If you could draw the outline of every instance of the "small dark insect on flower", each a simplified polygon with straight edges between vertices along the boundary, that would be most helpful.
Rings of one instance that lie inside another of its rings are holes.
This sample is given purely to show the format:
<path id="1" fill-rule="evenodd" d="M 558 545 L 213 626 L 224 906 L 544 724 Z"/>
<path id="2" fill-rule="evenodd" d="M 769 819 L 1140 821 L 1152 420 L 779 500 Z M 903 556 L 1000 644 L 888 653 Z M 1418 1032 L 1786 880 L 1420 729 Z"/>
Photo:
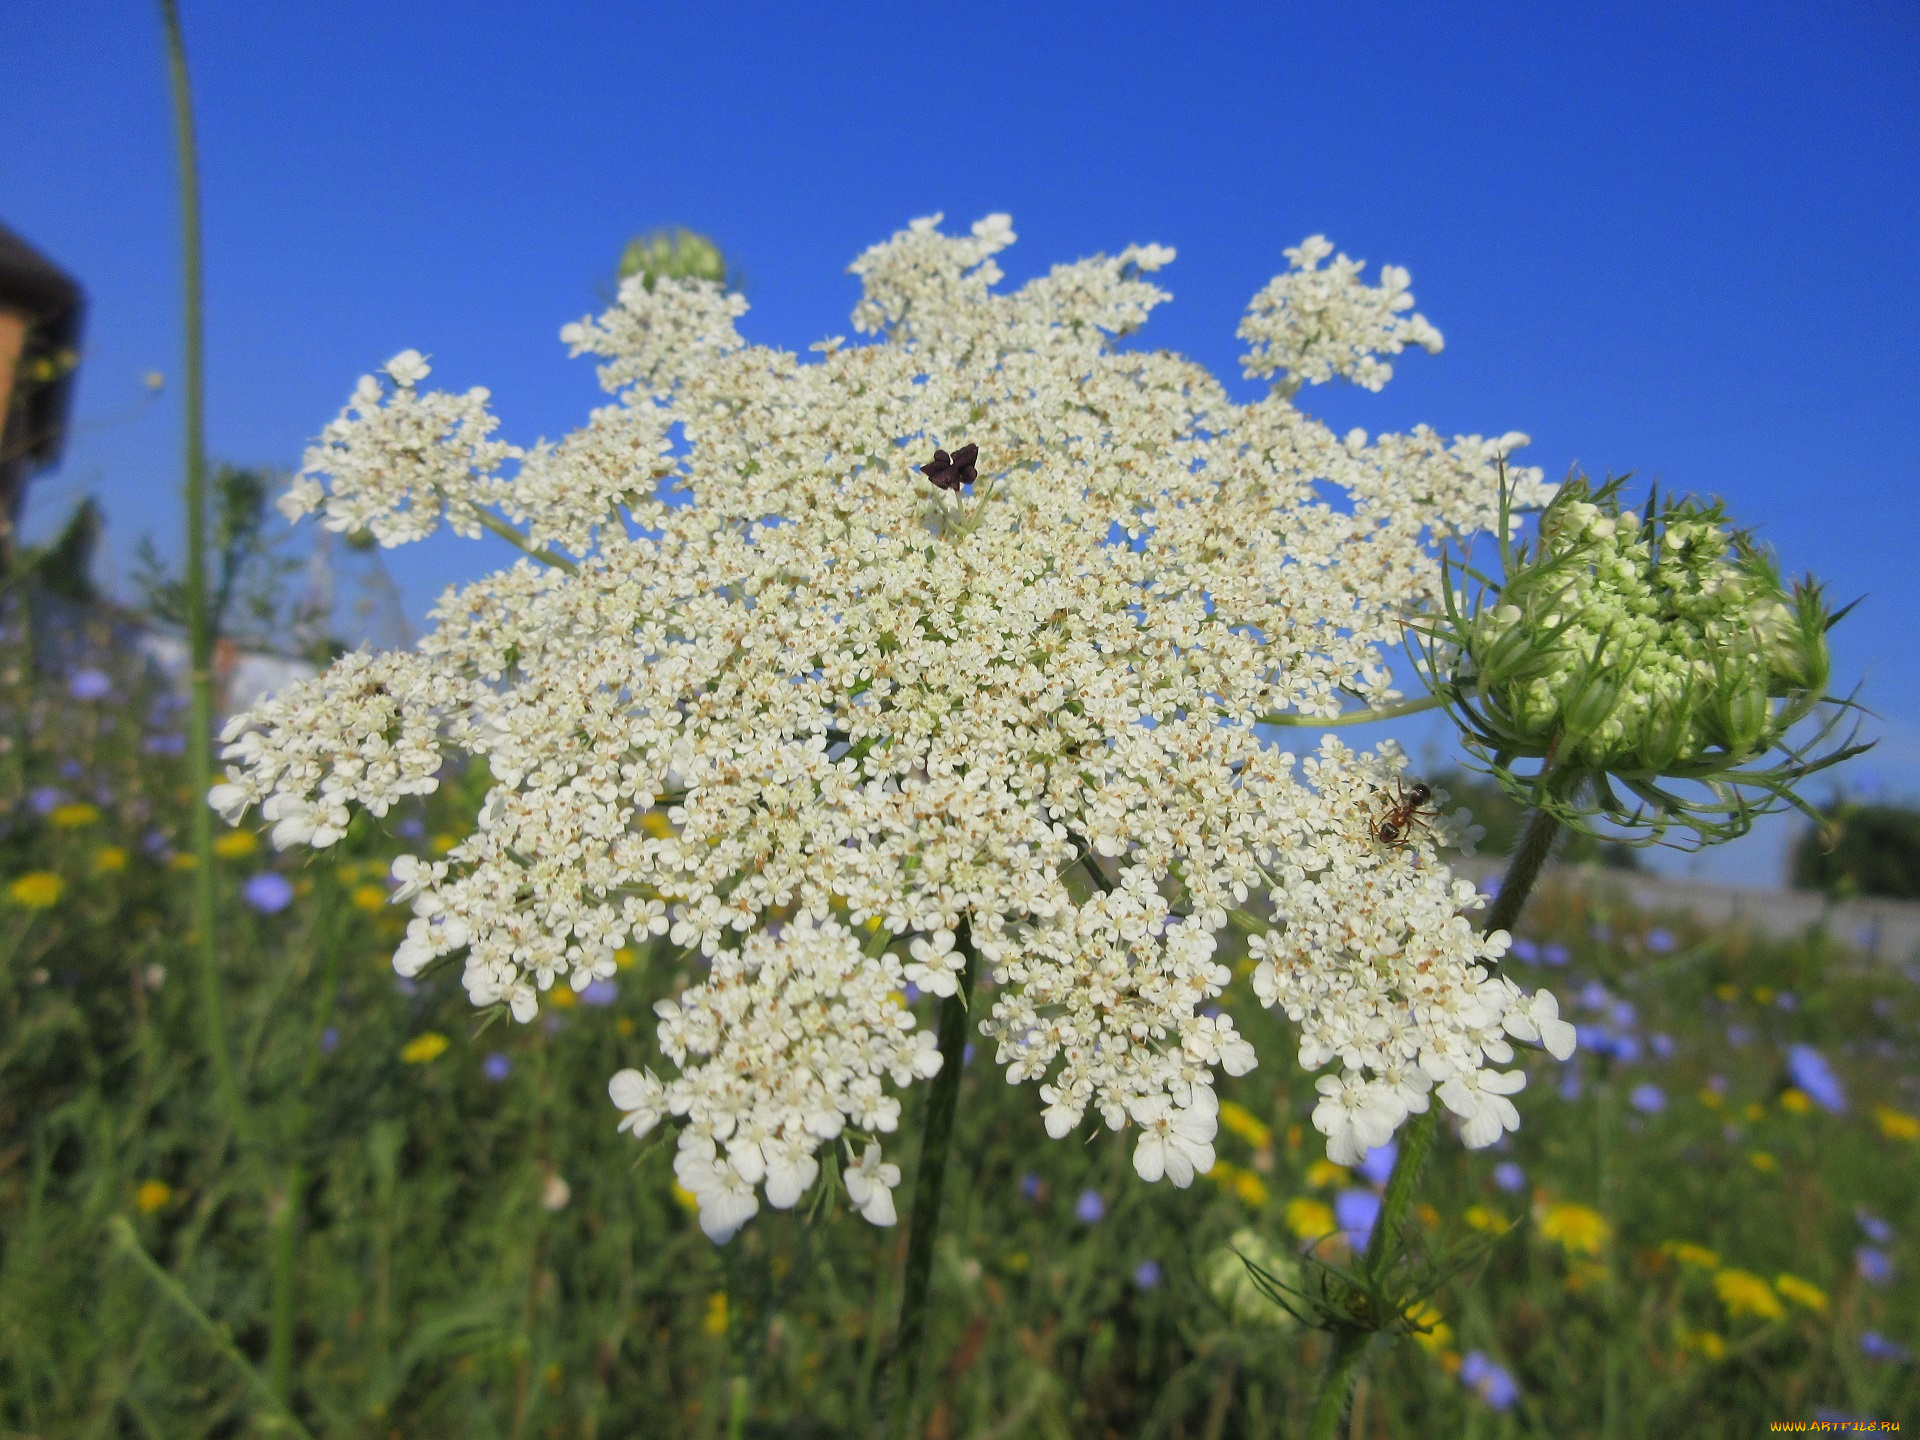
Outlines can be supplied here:
<path id="1" fill-rule="evenodd" d="M 957 491 L 965 484 L 973 482 L 976 478 L 975 462 L 978 455 L 978 445 L 967 444 L 950 455 L 943 449 L 937 449 L 931 462 L 918 468 L 936 487 L 944 490 Z"/>

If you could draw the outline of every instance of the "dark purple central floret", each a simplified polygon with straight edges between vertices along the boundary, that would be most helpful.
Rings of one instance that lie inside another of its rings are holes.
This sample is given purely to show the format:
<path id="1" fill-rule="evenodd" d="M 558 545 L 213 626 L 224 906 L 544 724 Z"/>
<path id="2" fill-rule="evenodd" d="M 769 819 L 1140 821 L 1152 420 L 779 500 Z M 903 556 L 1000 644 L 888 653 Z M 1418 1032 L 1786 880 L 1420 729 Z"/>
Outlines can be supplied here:
<path id="1" fill-rule="evenodd" d="M 936 487 L 944 490 L 957 491 L 964 485 L 976 480 L 975 462 L 978 455 L 978 445 L 969 443 L 950 455 L 943 449 L 937 449 L 931 462 L 918 468 Z"/>

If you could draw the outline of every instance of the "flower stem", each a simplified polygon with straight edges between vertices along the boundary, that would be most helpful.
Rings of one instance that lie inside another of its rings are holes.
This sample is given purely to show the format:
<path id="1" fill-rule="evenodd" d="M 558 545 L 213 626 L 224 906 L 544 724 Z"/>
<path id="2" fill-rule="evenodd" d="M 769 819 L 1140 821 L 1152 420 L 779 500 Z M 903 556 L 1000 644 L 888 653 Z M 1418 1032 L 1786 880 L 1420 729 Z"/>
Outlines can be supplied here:
<path id="1" fill-rule="evenodd" d="M 909 1435 L 925 1335 L 925 1318 L 945 1174 L 962 1075 L 970 997 L 975 978 L 976 956 L 967 922 L 963 920 L 956 934 L 956 949 L 965 958 L 956 993 L 944 1000 L 939 1016 L 938 1047 L 943 1063 L 929 1090 L 909 1231 L 909 1243 L 903 1276 L 901 1309 L 894 1354 L 897 1365 L 893 1399 L 893 1430 L 900 1437 Z"/>
<path id="2" fill-rule="evenodd" d="M 1439 1131 L 1439 1106 L 1437 1099 L 1403 1128 L 1395 1161 L 1369 1241 L 1367 1267 L 1370 1280 L 1384 1279 L 1402 1252 L 1402 1238 L 1420 1174 Z M 1535 809 L 1529 815 L 1484 927 L 1487 932 L 1511 928 L 1550 856 L 1560 823 L 1545 809 Z M 1335 1332 L 1335 1349 L 1323 1381 L 1308 1432 L 1309 1440 L 1334 1440 L 1362 1365 L 1371 1332 L 1361 1330 Z"/>
<path id="3" fill-rule="evenodd" d="M 1309 1425 L 1307 1433 L 1308 1440 L 1336 1440 L 1353 1386 L 1358 1377 L 1372 1336 L 1370 1332 L 1355 1329 L 1335 1331 L 1333 1349 Z"/>
<path id="4" fill-rule="evenodd" d="M 475 506 L 470 513 L 486 529 L 512 544 L 530 557 L 573 576 L 579 573 L 577 565 L 545 547 L 536 546 L 523 534 L 489 511 Z"/>
<path id="5" fill-rule="evenodd" d="M 1430 695 L 1422 698 L 1388 706 L 1351 711 L 1332 717 L 1319 717 L 1293 713 L 1280 713 L 1260 717 L 1256 724 L 1290 727 L 1333 727 L 1382 721 L 1437 708 L 1446 703 L 1440 697 Z"/>
<path id="6" fill-rule="evenodd" d="M 211 811 L 206 798 L 212 783 L 213 707 L 213 637 L 206 578 L 207 494 L 204 423 L 204 314 L 197 150 L 189 78 L 177 0 L 160 0 L 175 116 L 181 209 L 184 354 L 183 358 L 186 554 L 184 571 L 190 656 L 189 781 L 189 827 L 195 862 L 191 909 L 198 954 L 196 982 L 201 1038 L 214 1083 L 234 1133 L 244 1141 L 247 1132 L 244 1109 L 226 1040 L 217 946 Z"/>

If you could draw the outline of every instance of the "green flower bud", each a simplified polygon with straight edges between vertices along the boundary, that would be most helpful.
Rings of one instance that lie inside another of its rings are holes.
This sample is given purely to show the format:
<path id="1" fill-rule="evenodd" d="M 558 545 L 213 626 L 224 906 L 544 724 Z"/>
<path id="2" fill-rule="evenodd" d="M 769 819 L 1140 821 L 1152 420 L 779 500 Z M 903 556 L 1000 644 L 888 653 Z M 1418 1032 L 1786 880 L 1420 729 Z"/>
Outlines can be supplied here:
<path id="1" fill-rule="evenodd" d="M 1784 587 L 1771 557 L 1730 525 L 1720 503 L 1670 499 L 1639 514 L 1621 509 L 1619 480 L 1595 489 L 1576 476 L 1542 512 L 1535 544 L 1502 545 L 1502 574 L 1470 604 L 1450 597 L 1446 625 L 1425 632 L 1438 690 L 1466 731 L 1467 742 L 1518 799 L 1540 804 L 1547 774 L 1567 822 L 1583 827 L 1593 814 L 1659 836 L 1673 823 L 1690 828 L 1701 843 L 1741 833 L 1773 802 L 1802 804 L 1790 791 L 1795 781 L 1861 747 L 1843 746 L 1817 759 L 1785 738 L 1821 706 L 1830 671 L 1826 632 L 1837 619 L 1813 582 Z M 1630 811 L 1621 809 L 1609 776 L 1636 798 Z M 1786 758 L 1773 768 L 1750 768 L 1777 746 Z M 1519 776 L 1510 768 L 1518 759 L 1541 762 L 1536 772 Z M 1693 800 L 1673 790 L 1672 781 L 1694 785 Z"/>

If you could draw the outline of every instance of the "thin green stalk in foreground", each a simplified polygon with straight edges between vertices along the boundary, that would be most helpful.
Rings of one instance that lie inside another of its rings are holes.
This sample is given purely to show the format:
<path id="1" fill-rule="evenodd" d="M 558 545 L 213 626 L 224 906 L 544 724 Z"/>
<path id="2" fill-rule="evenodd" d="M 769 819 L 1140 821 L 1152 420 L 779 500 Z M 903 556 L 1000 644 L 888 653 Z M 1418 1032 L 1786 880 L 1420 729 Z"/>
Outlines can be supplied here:
<path id="1" fill-rule="evenodd" d="M 195 1303 L 184 1287 L 149 1255 L 139 1241 L 130 1222 L 123 1216 L 115 1216 L 108 1224 L 109 1235 L 116 1248 L 126 1255 L 221 1355 L 236 1368 L 268 1413 L 259 1417 L 265 1430 L 286 1432 L 306 1440 L 312 1440 L 311 1434 L 273 1393 L 272 1388 L 234 1344 L 225 1327 L 215 1322 Z"/>
<path id="2" fill-rule="evenodd" d="M 246 1142 L 243 1107 L 226 1040 L 215 921 L 212 815 L 205 798 L 212 786 L 213 704 L 213 643 L 206 574 L 207 491 L 204 426 L 204 331 L 199 186 L 191 91 L 177 0 L 159 0 L 166 38 L 176 128 L 182 225 L 184 355 L 183 359 L 186 553 L 184 578 L 190 658 L 191 701 L 188 737 L 190 835 L 195 861 L 192 912 L 198 958 L 196 981 L 202 1045 L 233 1132 Z"/>
<path id="3" fill-rule="evenodd" d="M 903 1438 L 910 1433 L 925 1335 L 925 1315 L 947 1163 L 962 1075 L 971 993 L 975 978 L 976 956 L 968 924 L 963 921 L 956 934 L 956 949 L 965 957 L 956 993 L 942 1002 L 937 1040 L 943 1066 L 930 1087 L 911 1217 L 895 1358 L 893 1430 Z"/>
<path id="4" fill-rule="evenodd" d="M 1398 1152 L 1369 1241 L 1366 1262 L 1370 1279 L 1385 1276 L 1400 1254 L 1400 1243 L 1421 1172 L 1439 1131 L 1439 1105 L 1436 1101 L 1403 1128 Z M 1512 928 L 1550 856 L 1560 823 L 1544 809 L 1531 812 L 1483 928 L 1488 932 Z M 1372 1331 L 1336 1331 L 1333 1350 L 1308 1430 L 1308 1440 L 1335 1440 L 1372 1338 Z"/>

